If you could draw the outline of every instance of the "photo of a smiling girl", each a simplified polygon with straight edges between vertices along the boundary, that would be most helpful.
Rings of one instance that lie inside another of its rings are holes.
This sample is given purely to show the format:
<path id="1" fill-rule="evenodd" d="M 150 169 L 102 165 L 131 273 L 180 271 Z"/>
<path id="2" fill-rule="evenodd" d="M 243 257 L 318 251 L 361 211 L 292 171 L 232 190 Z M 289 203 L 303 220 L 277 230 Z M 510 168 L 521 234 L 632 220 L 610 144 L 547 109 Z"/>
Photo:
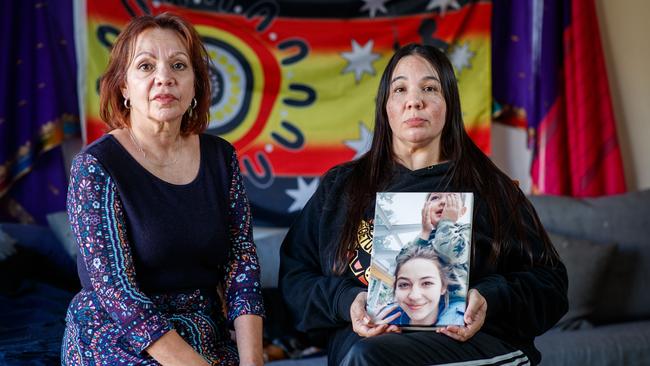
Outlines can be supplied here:
<path id="1" fill-rule="evenodd" d="M 424 203 L 418 215 L 407 215 L 405 208 L 412 207 L 413 193 L 392 194 L 388 200 L 378 196 L 378 208 L 383 218 L 377 218 L 375 232 L 377 246 L 373 248 L 373 264 L 371 268 L 368 310 L 373 316 L 373 324 L 389 323 L 407 327 L 435 327 L 449 325 L 463 325 L 469 275 L 469 251 L 471 235 L 471 216 L 473 197 L 471 193 L 435 192 L 425 194 Z M 410 229 L 412 240 L 404 242 L 397 254 L 393 254 L 388 263 L 386 258 L 395 252 L 395 242 L 409 235 L 406 229 Z"/>
<path id="2" fill-rule="evenodd" d="M 394 303 L 385 308 L 396 318 L 390 324 L 422 326 L 458 324 L 463 324 L 463 319 L 465 307 L 465 298 L 450 295 L 449 286 L 458 283 L 452 276 L 451 268 L 442 264 L 440 259 L 433 247 L 415 246 L 406 247 L 396 258 L 397 265 L 395 274 L 394 291 Z"/>

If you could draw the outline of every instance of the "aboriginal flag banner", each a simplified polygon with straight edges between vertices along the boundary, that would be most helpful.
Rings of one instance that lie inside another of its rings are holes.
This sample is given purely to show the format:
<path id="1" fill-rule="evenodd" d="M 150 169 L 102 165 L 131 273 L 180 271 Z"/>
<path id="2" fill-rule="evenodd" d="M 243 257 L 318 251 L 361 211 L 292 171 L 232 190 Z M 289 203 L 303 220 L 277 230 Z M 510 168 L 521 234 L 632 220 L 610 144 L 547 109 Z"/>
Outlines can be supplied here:
<path id="1" fill-rule="evenodd" d="M 359 157 L 369 148 L 374 120 L 375 97 L 381 73 L 397 47 L 414 42 L 434 45 L 446 51 L 456 69 L 466 129 L 480 148 L 489 154 L 490 146 L 491 90 L 491 64 L 490 34 L 492 3 L 485 1 L 440 0 L 423 1 L 375 0 L 351 1 L 184 1 L 163 1 L 108 0 L 88 2 L 86 10 L 87 30 L 86 143 L 98 139 L 107 129 L 99 117 L 98 81 L 105 69 L 112 43 L 126 23 L 134 16 L 170 12 L 183 16 L 193 24 L 202 37 L 211 58 L 212 101 L 208 133 L 219 135 L 233 144 L 237 150 L 256 225 L 288 225 L 316 190 L 320 176 L 333 166 Z"/>

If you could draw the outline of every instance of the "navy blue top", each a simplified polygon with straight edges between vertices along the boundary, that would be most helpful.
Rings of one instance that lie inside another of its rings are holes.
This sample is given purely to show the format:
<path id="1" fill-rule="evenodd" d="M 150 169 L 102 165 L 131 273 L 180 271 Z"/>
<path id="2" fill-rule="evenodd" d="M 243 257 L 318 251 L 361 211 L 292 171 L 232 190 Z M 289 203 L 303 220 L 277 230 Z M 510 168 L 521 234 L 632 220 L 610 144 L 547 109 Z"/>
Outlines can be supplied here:
<path id="1" fill-rule="evenodd" d="M 131 246 L 139 289 L 150 294 L 199 288 L 213 287 L 222 281 L 230 243 L 228 232 L 228 198 L 232 172 L 231 163 L 234 148 L 224 140 L 211 135 L 200 135 L 200 165 L 198 173 L 194 180 L 187 184 L 178 185 L 169 183 L 155 176 L 138 163 L 112 135 L 107 134 L 89 146 L 85 151 L 94 156 L 115 182 L 126 218 L 128 241 Z M 93 289 L 84 264 L 79 262 L 78 269 L 82 285 L 86 289 Z"/>
<path id="2" fill-rule="evenodd" d="M 263 316 L 264 312 L 256 251 L 253 243 L 250 210 L 234 149 L 230 144 L 215 136 L 200 135 L 200 161 L 198 173 L 192 183 L 177 185 L 168 183 L 151 174 L 132 157 L 112 135 L 106 135 L 73 158 L 67 200 L 67 209 L 73 233 L 78 245 L 78 271 L 84 289 L 71 300 L 66 319 L 67 327 L 62 354 L 63 361 L 82 357 L 91 363 L 112 364 L 138 364 L 150 362 L 142 351 L 173 328 L 208 360 L 220 363 L 229 347 L 227 327 L 238 317 L 249 314 Z"/>

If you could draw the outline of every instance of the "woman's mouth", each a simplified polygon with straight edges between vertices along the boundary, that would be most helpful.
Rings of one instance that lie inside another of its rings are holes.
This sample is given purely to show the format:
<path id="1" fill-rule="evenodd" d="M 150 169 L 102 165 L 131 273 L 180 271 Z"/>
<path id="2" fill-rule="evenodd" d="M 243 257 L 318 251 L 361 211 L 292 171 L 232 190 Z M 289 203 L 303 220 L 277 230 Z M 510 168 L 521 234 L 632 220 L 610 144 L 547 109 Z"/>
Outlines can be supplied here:
<path id="1" fill-rule="evenodd" d="M 410 127 L 419 127 L 425 124 L 426 122 L 426 120 L 421 118 L 413 117 L 415 118 L 410 118 L 404 121 L 404 123 Z"/>
<path id="2" fill-rule="evenodd" d="M 162 104 L 168 104 L 173 102 L 176 101 L 176 97 L 170 94 L 159 94 L 154 97 L 155 102 L 156 101 L 157 101 Z"/>
<path id="3" fill-rule="evenodd" d="M 424 304 L 418 305 L 416 305 L 406 304 L 410 311 L 415 311 L 419 310 L 424 307 Z"/>

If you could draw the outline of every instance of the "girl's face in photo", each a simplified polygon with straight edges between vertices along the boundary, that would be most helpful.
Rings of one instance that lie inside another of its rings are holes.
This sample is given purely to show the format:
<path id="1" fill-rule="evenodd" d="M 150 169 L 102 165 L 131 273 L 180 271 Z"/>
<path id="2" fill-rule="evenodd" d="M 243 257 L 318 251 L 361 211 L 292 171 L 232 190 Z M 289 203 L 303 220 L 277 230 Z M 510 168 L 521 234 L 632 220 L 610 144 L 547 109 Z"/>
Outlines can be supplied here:
<path id="1" fill-rule="evenodd" d="M 413 258 L 402 265 L 396 276 L 395 300 L 404 312 L 409 316 L 411 325 L 432 325 L 436 322 L 438 315 L 438 306 L 442 295 L 446 292 L 446 288 L 443 288 L 440 271 L 435 263 L 431 259 L 417 258 Z"/>

